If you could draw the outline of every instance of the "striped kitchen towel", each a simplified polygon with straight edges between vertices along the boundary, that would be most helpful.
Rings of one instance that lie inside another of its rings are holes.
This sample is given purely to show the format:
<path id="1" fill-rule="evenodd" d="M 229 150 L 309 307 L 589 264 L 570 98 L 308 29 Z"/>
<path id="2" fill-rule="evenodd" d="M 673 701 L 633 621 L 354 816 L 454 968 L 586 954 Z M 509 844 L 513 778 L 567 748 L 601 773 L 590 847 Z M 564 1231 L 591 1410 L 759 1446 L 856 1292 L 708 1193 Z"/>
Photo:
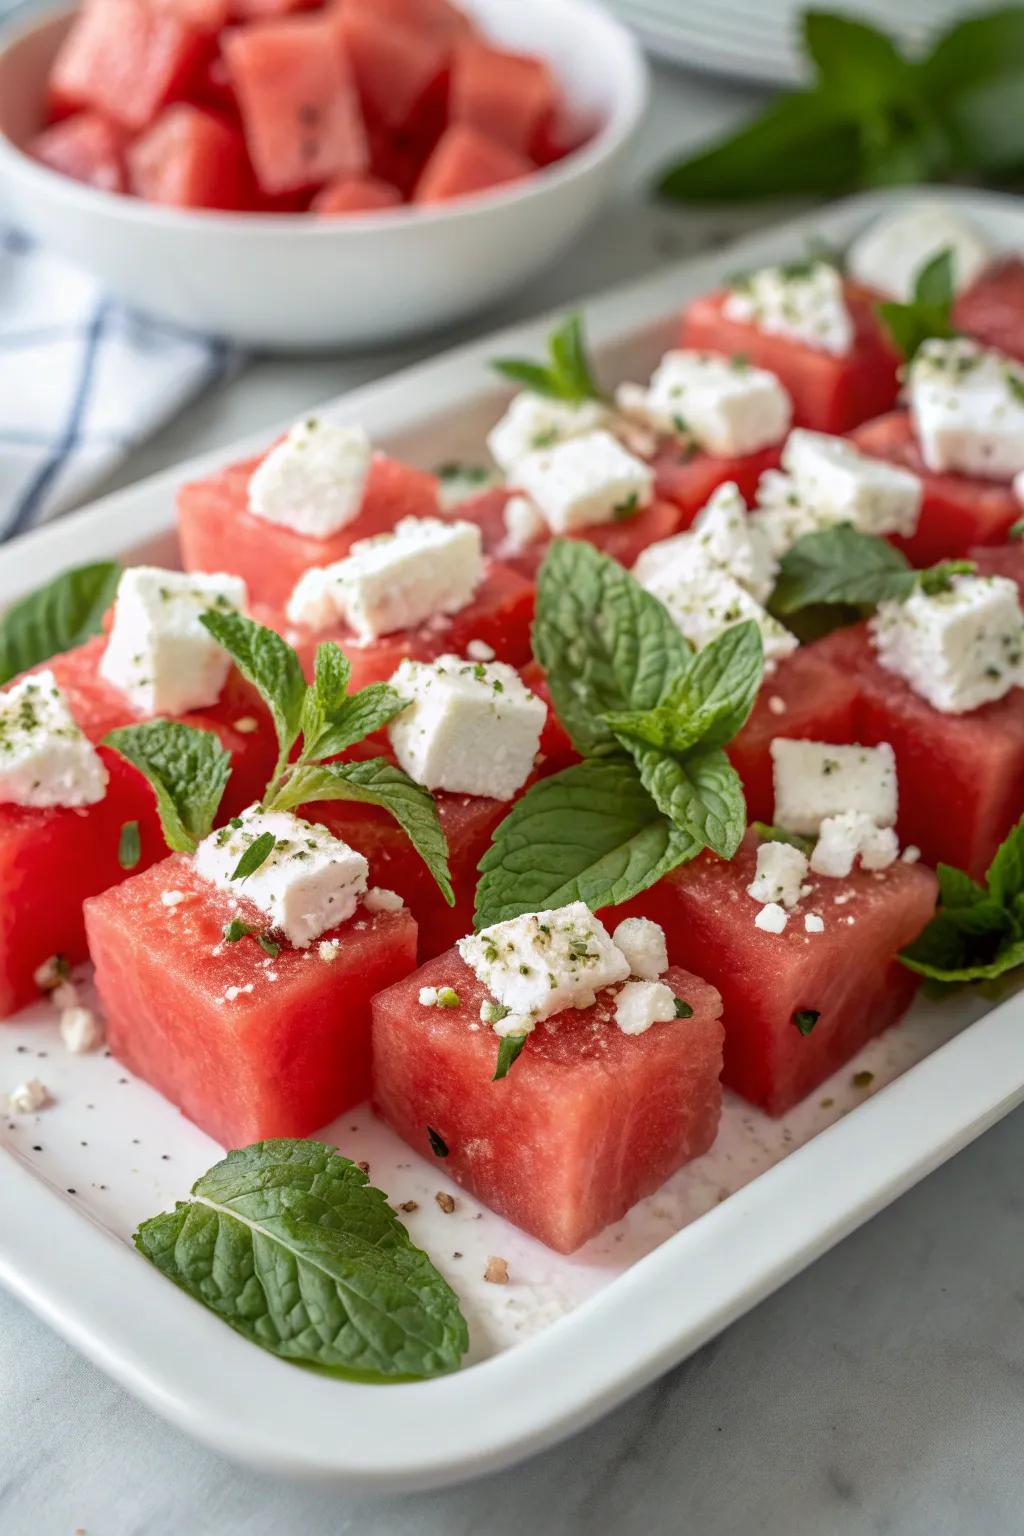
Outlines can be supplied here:
<path id="1" fill-rule="evenodd" d="M 0 415 L 0 540 L 10 538 L 77 505 L 113 471 L 121 459 L 192 399 L 240 365 L 241 355 L 218 341 L 135 315 L 105 295 L 90 276 L 14 231 L 0 226 Z"/>

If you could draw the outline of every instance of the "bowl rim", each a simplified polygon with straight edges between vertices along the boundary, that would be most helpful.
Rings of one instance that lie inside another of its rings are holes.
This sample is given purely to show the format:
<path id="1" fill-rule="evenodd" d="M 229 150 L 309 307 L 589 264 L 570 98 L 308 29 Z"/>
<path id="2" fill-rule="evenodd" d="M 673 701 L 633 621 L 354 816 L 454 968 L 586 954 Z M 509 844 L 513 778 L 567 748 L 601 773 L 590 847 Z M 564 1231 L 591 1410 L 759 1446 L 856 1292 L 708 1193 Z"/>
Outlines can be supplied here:
<path id="1" fill-rule="evenodd" d="M 635 134 L 648 105 L 651 78 L 647 61 L 635 36 L 596 0 L 539 0 L 544 14 L 559 14 L 594 33 L 604 33 L 609 55 L 617 60 L 613 98 L 605 121 L 587 142 L 550 166 L 540 168 L 523 182 L 467 195 L 444 205 L 409 205 L 334 219 L 310 217 L 309 212 L 258 213 L 166 207 L 126 194 L 110 192 L 81 183 L 36 161 L 0 127 L 0 169 L 21 179 L 43 197 L 59 196 L 85 214 L 175 230 L 216 233 L 241 232 L 260 240 L 290 235 L 307 240 L 369 237 L 475 220 L 543 198 L 616 158 Z M 57 5 L 33 14 L 27 25 L 18 4 L 0 29 L 0 61 L 34 35 L 54 29 L 71 17 L 78 6 Z"/>

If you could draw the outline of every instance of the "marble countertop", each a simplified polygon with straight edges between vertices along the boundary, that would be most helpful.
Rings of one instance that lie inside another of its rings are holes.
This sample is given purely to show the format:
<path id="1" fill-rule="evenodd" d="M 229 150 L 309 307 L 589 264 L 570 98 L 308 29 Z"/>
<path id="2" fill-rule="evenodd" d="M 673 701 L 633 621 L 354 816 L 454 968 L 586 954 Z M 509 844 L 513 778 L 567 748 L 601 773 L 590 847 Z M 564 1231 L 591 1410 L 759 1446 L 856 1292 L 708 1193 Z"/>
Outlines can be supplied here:
<path id="1" fill-rule="evenodd" d="M 0 1291 L 0 1533 L 4 1536 L 468 1536 L 582 1536 L 605 1531 L 619 1536 L 735 1536 L 995 1536 L 1020 1530 L 1020 1428 L 1024 1402 L 1024 1206 L 1019 1171 L 1024 1164 L 1024 1114 L 1018 1112 L 685 1364 L 596 1427 L 520 1467 L 452 1491 L 369 1503 L 240 1471 L 164 1425 Z M 715 243 L 777 214 L 778 210 L 726 215 L 657 209 L 644 202 L 641 189 L 668 152 L 732 122 L 752 104 L 748 92 L 666 71 L 657 77 L 653 111 L 620 192 L 595 229 L 546 276 L 476 330 L 568 301 Z M 113 483 L 119 485 L 265 426 L 434 349 L 435 341 L 383 354 L 256 361 L 217 396 L 200 402 L 130 459 Z"/>

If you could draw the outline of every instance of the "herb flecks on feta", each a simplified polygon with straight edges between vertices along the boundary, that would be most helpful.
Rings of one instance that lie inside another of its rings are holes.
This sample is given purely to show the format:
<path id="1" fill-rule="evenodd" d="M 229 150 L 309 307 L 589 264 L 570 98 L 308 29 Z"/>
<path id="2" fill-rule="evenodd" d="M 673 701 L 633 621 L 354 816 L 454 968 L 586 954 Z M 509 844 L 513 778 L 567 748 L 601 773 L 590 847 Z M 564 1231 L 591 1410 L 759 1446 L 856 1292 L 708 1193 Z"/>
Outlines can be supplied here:
<path id="1" fill-rule="evenodd" d="M 776 738 L 771 744 L 774 775 L 775 802 L 774 821 L 791 832 L 808 835 L 817 834 L 824 819 L 850 811 L 865 813 L 877 827 L 892 827 L 896 822 L 898 799 L 896 764 L 892 747 L 886 743 L 873 747 Z"/>
<path id="2" fill-rule="evenodd" d="M 734 280 L 723 303 L 723 315 L 727 320 L 752 325 L 765 333 L 783 336 L 816 350 L 844 357 L 852 351 L 855 334 L 853 321 L 845 301 L 842 277 L 833 266 L 821 261 L 809 261 L 788 266 L 768 267 Z"/>
<path id="3" fill-rule="evenodd" d="M 790 434 L 782 454 L 782 466 L 789 476 L 797 498 L 822 525 L 849 523 L 862 533 L 878 536 L 897 534 L 908 538 L 916 531 L 922 500 L 922 486 L 918 477 L 906 469 L 866 455 L 842 438 L 799 428 Z"/>
<path id="4" fill-rule="evenodd" d="M 296 585 L 286 612 L 291 623 L 315 630 L 325 630 L 339 624 L 347 625 L 363 642 L 411 628 L 432 619 L 457 613 L 471 601 L 484 576 L 481 532 L 476 525 L 459 519 L 405 518 L 389 533 L 356 542 L 344 560 L 305 572 Z"/>
<path id="5" fill-rule="evenodd" d="M 910 408 L 923 459 L 929 470 L 938 473 L 953 472 L 980 479 L 1009 483 L 1024 467 L 1024 368 L 1002 352 L 984 348 L 964 337 L 950 340 L 930 339 L 922 345 L 909 369 L 908 386 Z"/>
<path id="6" fill-rule="evenodd" d="M 669 1022 L 677 1019 L 676 1000 L 670 987 L 661 981 L 653 980 L 637 980 L 627 982 L 615 996 L 615 1023 L 622 1033 L 631 1036 L 643 1034 L 656 1023 Z"/>
<path id="7" fill-rule="evenodd" d="M 487 444 L 494 461 L 511 477 L 520 463 L 531 454 L 603 428 L 609 421 L 609 409 L 598 400 L 568 401 L 540 395 L 527 390 L 515 396 L 505 414 L 488 435 Z"/>
<path id="8" fill-rule="evenodd" d="M 494 925 L 457 942 L 461 957 L 496 1001 L 513 1013 L 543 1020 L 567 1008 L 588 1008 L 595 1003 L 598 991 L 629 978 L 630 966 L 601 923 L 581 901 L 560 908 L 530 913 Z"/>
<path id="9" fill-rule="evenodd" d="M 778 563 L 761 531 L 748 514 L 746 504 L 735 482 L 727 482 L 717 488 L 708 502 L 697 514 L 691 530 L 698 545 L 714 563 L 725 570 L 761 604 L 768 602 L 778 571 Z"/>
<path id="10" fill-rule="evenodd" d="M 404 661 L 390 681 L 396 693 L 410 703 L 389 725 L 388 732 L 399 766 L 427 789 L 510 800 L 531 775 L 547 713 L 545 703 L 528 689 L 514 668 L 499 662 L 475 662 L 447 654 L 430 663 Z"/>
<path id="11" fill-rule="evenodd" d="M 774 841 L 763 843 L 758 847 L 755 879 L 747 886 L 747 893 L 753 899 L 763 904 L 776 903 L 788 909 L 796 906 L 801 898 L 802 890 L 808 871 L 808 859 L 800 849 L 790 844 Z"/>
<path id="12" fill-rule="evenodd" d="M 76 722 L 51 670 L 47 669 L 28 676 L 0 695 L 0 801 L 33 808 L 90 806 L 104 799 L 109 775 L 101 759 Z"/>
<path id="13" fill-rule="evenodd" d="M 1015 687 L 1024 686 L 1024 617 L 1016 584 L 1007 578 L 954 575 L 947 590 L 930 593 L 918 586 L 905 601 L 883 601 L 870 625 L 880 665 L 903 678 L 915 692 L 941 713 L 967 713 L 1004 697 Z"/>
<path id="14" fill-rule="evenodd" d="M 100 665 L 100 674 L 124 695 L 138 712 L 148 715 L 177 715 L 216 704 L 232 666 L 228 655 L 199 621 L 202 614 L 210 610 L 243 610 L 247 601 L 247 587 L 240 578 L 223 574 L 185 573 L 140 565 L 125 571 L 118 586 L 113 626 Z"/>
<path id="15" fill-rule="evenodd" d="M 664 929 L 657 923 L 646 918 L 634 917 L 625 919 L 618 924 L 612 935 L 612 941 L 629 963 L 631 976 L 646 981 L 656 981 L 667 971 L 669 963 Z"/>
<path id="16" fill-rule="evenodd" d="M 529 455 L 517 465 L 514 478 L 516 489 L 524 493 L 541 512 L 550 530 L 558 535 L 627 518 L 649 506 L 653 498 L 654 474 L 650 466 L 627 451 L 610 433 L 601 429 Z"/>
<path id="17" fill-rule="evenodd" d="M 991 259 L 991 251 L 975 230 L 942 202 L 915 202 L 891 216 L 878 219 L 853 241 L 847 256 L 847 271 L 852 278 L 884 296 L 906 304 L 914 300 L 916 280 L 925 264 L 945 250 L 952 251 L 955 291 L 959 292 L 974 280 Z"/>
<path id="18" fill-rule="evenodd" d="M 313 416 L 298 422 L 281 442 L 272 448 L 250 477 L 247 503 L 253 515 L 306 536 L 325 540 L 352 522 L 361 511 L 372 460 L 372 448 L 365 430 L 361 426 L 336 424 Z"/>
<path id="19" fill-rule="evenodd" d="M 666 353 L 646 388 L 626 383 L 617 392 L 616 401 L 624 416 L 637 421 L 664 436 L 674 436 L 717 456 L 745 456 L 780 442 L 788 430 L 792 419 L 792 402 L 776 375 L 740 360 L 692 350 L 677 350 Z"/>
<path id="20" fill-rule="evenodd" d="M 351 918 L 367 886 L 368 865 L 365 858 L 320 825 L 309 823 L 285 811 L 265 812 L 257 805 L 202 841 L 193 859 L 196 872 L 216 888 L 258 908 L 295 948 L 308 948 L 319 936 Z M 252 872 L 240 879 L 235 876 L 240 863 L 259 838 L 273 838 L 273 847 Z"/>
<path id="21" fill-rule="evenodd" d="M 881 871 L 891 866 L 899 856 L 899 845 L 895 831 L 890 827 L 879 827 L 871 816 L 861 811 L 848 810 L 822 819 L 817 842 L 810 859 L 810 868 L 814 873 L 833 878 L 844 878 L 850 874 L 858 860 L 866 870 Z"/>

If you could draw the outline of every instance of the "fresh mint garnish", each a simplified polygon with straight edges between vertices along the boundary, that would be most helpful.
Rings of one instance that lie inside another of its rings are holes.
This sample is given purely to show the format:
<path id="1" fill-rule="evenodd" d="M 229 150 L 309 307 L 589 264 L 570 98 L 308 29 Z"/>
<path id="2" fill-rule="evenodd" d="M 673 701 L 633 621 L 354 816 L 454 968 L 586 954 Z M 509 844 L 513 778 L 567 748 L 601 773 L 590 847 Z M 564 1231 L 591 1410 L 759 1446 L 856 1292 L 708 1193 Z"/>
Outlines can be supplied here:
<path id="1" fill-rule="evenodd" d="M 976 981 L 994 981 L 1024 965 L 1024 821 L 1022 817 L 997 851 L 982 885 L 955 867 L 939 864 L 940 901 L 937 913 L 916 941 L 901 953 L 902 964 L 937 984 L 947 986 Z"/>
<path id="2" fill-rule="evenodd" d="M 239 919 L 234 919 L 224 926 L 223 935 L 224 942 L 231 944 L 237 943 L 253 932 L 252 926 Z"/>
<path id="3" fill-rule="evenodd" d="M 674 1002 L 675 1018 L 688 1019 L 693 1017 L 694 1013 L 692 1005 L 675 995 Z"/>
<path id="4" fill-rule="evenodd" d="M 507 1036 L 501 1039 L 495 1070 L 492 1081 L 496 1082 L 506 1078 L 525 1046 L 527 1037 L 523 1035 L 517 1036 Z"/>
<path id="5" fill-rule="evenodd" d="M 126 871 L 136 868 L 141 858 L 141 844 L 139 824 L 136 819 L 123 824 L 119 835 L 118 858 L 120 867 Z"/>
<path id="6" fill-rule="evenodd" d="M 953 576 L 974 572 L 974 563 L 965 560 L 945 561 L 923 571 L 913 569 L 904 555 L 882 539 L 862 533 L 849 524 L 843 524 L 801 536 L 782 557 L 778 578 L 769 606 L 773 614 L 785 620 L 806 610 L 837 609 L 840 622 L 854 620 L 884 601 L 904 601 L 918 588 L 931 595 L 949 590 Z"/>
<path id="7" fill-rule="evenodd" d="M 274 835 L 269 831 L 261 834 L 247 847 L 239 859 L 231 877 L 232 881 L 244 880 L 257 871 L 273 853 L 277 841 Z"/>
<path id="8" fill-rule="evenodd" d="M 293 649 L 275 632 L 254 622 L 235 610 L 216 608 L 201 615 L 200 621 L 214 638 L 228 653 L 244 677 L 255 687 L 271 713 L 279 745 L 279 756 L 274 778 L 282 773 L 299 733 L 306 693 L 306 684 L 298 657 Z"/>
<path id="9" fill-rule="evenodd" d="M 587 356 L 581 314 L 573 313 L 550 335 L 548 343 L 549 356 L 546 364 L 516 359 L 496 359 L 491 366 L 496 372 L 536 394 L 570 403 L 581 403 L 602 398 Z"/>
<path id="10" fill-rule="evenodd" d="M 1024 540 L 1024 517 L 1013 523 L 1008 532 L 1008 540 L 1014 542 Z"/>
<path id="11" fill-rule="evenodd" d="M 9 607 L 0 619 L 0 686 L 20 673 L 80 644 L 101 631 L 103 618 L 114 599 L 121 572 L 120 566 L 113 562 L 99 562 L 67 571 Z"/>
<path id="12" fill-rule="evenodd" d="M 796 848 L 809 857 L 814 848 L 814 839 L 800 835 L 779 827 L 761 822 L 753 822 L 752 827 L 760 842 L 780 842 Z"/>
<path id="13" fill-rule="evenodd" d="M 266 934 L 260 934 L 257 938 L 257 942 L 262 950 L 272 959 L 277 959 L 281 951 L 281 946 L 273 940 Z"/>
<path id="14" fill-rule="evenodd" d="M 373 684 L 350 696 L 346 693 L 351 668 L 337 644 L 327 643 L 319 646 L 316 653 L 314 683 L 307 689 L 302 711 L 303 761 L 316 762 L 337 756 L 385 726 L 407 707 L 407 703 L 387 684 Z"/>
<path id="15" fill-rule="evenodd" d="M 927 261 L 916 277 L 913 297 L 908 303 L 884 302 L 877 305 L 877 312 L 895 346 L 906 362 L 911 362 L 922 345 L 931 338 L 950 339 L 956 334 L 951 319 L 955 293 L 954 254 L 951 248 L 945 248 Z"/>
<path id="16" fill-rule="evenodd" d="M 442 1159 L 449 1157 L 449 1149 L 445 1141 L 433 1127 L 427 1126 L 427 1132 L 428 1138 L 431 1149 L 435 1156 Z"/>
<path id="17" fill-rule="evenodd" d="M 191 854 L 209 833 L 231 771 L 231 757 L 214 733 L 173 721 L 158 720 L 116 729 L 105 736 L 103 744 L 117 752 L 141 772 L 153 787 L 165 840 L 172 851 Z"/>
<path id="18" fill-rule="evenodd" d="M 811 1034 L 821 1015 L 820 1010 L 810 1009 L 804 1009 L 793 1012 L 792 1021 L 800 1034 L 805 1037 Z"/>
<path id="19" fill-rule="evenodd" d="M 316 1367 L 342 1377 L 427 1378 L 456 1370 L 468 1346 L 468 1331 L 456 1296 L 425 1253 L 414 1247 L 383 1193 L 371 1187 L 361 1169 L 330 1147 L 311 1141 L 280 1139 L 234 1151 L 196 1182 L 187 1201 L 139 1226 L 134 1238 L 138 1250 L 163 1274 L 250 1341 L 287 1361 Z"/>

